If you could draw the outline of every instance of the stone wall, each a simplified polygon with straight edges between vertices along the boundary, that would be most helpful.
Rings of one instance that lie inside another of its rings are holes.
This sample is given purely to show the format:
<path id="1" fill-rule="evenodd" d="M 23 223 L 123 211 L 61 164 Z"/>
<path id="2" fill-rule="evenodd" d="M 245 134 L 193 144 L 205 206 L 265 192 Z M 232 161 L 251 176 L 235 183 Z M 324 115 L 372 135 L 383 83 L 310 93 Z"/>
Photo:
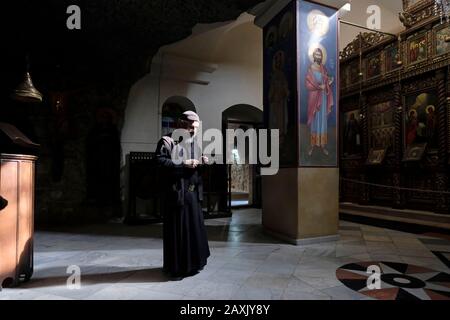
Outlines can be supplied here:
<path id="1" fill-rule="evenodd" d="M 119 131 L 123 122 L 123 109 L 126 104 L 126 100 L 120 90 L 104 90 L 96 88 L 90 88 L 77 91 L 59 93 L 51 92 L 46 95 L 43 104 L 35 106 L 33 112 L 29 113 L 28 117 L 35 133 L 34 140 L 42 146 L 38 153 L 39 158 L 36 164 L 36 225 L 59 224 L 78 224 L 104 221 L 113 216 L 120 216 L 120 198 L 113 203 L 101 204 L 94 198 L 88 196 L 87 147 L 88 138 L 96 124 L 97 109 L 106 108 L 113 110 L 117 116 L 114 123 Z M 63 102 L 57 110 L 56 105 L 57 99 Z M 116 160 L 120 162 L 120 156 Z"/>

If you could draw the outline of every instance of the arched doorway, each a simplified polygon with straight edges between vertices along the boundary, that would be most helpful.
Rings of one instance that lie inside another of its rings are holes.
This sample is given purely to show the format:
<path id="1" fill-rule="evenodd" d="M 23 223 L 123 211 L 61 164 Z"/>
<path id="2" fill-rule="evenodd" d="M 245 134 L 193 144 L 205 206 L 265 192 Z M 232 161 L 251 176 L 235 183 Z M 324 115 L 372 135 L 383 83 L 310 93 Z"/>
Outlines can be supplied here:
<path id="1" fill-rule="evenodd" d="M 161 133 L 163 136 L 172 133 L 175 127 L 175 124 L 178 118 L 181 116 L 183 112 L 188 111 L 192 111 L 196 112 L 196 109 L 192 101 L 185 97 L 181 96 L 172 96 L 165 101 L 162 107 L 161 114 Z"/>
<path id="2" fill-rule="evenodd" d="M 243 164 L 235 163 L 227 166 L 229 201 L 230 207 L 261 207 L 261 182 L 260 169 L 259 165 Z M 263 111 L 253 106 L 246 104 L 239 104 L 227 108 L 222 114 L 222 129 L 224 134 L 226 138 L 225 129 L 241 129 L 245 131 L 249 129 L 259 129 L 263 127 Z M 235 157 L 243 157 L 248 158 L 248 154 L 240 155 L 237 149 L 232 151 Z M 226 146 L 228 142 L 226 141 L 224 145 Z"/>

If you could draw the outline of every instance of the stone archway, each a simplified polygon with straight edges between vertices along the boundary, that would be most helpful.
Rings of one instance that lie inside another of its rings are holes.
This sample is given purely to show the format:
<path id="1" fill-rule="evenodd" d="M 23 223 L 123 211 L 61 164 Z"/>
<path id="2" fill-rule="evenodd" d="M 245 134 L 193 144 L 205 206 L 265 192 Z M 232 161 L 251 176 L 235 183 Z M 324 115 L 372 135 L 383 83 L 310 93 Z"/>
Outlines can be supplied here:
<path id="1" fill-rule="evenodd" d="M 229 179 L 228 188 L 231 197 L 230 206 L 235 207 L 250 206 L 257 207 L 261 207 L 261 181 L 260 177 L 259 166 L 247 164 L 242 165 L 236 164 L 228 165 L 228 175 Z M 239 104 L 227 108 L 222 114 L 222 130 L 231 129 L 241 129 L 245 131 L 249 129 L 258 129 L 262 127 L 263 123 L 263 110 L 247 104 Z M 246 157 L 248 155 L 236 155 Z M 228 145 L 226 141 L 224 145 Z"/>

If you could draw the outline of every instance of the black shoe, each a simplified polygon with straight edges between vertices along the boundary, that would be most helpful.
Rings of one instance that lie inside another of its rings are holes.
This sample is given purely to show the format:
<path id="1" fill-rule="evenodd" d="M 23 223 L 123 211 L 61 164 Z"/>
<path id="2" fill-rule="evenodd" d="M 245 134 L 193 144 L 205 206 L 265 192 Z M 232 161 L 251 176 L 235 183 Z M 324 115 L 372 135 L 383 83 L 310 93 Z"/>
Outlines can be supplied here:
<path id="1" fill-rule="evenodd" d="M 180 281 L 184 279 L 184 277 L 180 276 L 170 276 L 169 279 L 169 281 Z"/>
<path id="2" fill-rule="evenodd" d="M 199 270 L 196 270 L 191 272 L 186 276 L 190 276 L 188 277 L 193 276 L 199 273 Z"/>
<path id="3" fill-rule="evenodd" d="M 172 273 L 169 271 L 164 271 L 164 272 L 169 279 L 169 281 L 179 281 L 183 279 L 184 277 L 184 276 L 180 274 L 176 274 Z"/>

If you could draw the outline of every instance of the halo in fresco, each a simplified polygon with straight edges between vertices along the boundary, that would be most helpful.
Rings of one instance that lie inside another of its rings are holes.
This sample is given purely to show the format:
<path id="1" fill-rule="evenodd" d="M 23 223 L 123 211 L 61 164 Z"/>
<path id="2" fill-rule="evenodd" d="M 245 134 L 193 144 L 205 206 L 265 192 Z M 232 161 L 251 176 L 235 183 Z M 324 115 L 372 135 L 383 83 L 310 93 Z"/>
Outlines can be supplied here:
<path id="1" fill-rule="evenodd" d="M 328 33 L 330 25 L 329 19 L 322 11 L 318 10 L 313 10 L 308 14 L 307 19 L 307 24 L 310 31 L 312 33 L 320 37 L 324 36 Z"/>
<path id="2" fill-rule="evenodd" d="M 435 112 L 435 107 L 432 105 L 428 105 L 425 110 L 426 110 L 426 114 L 428 114 L 432 111 L 433 112 Z"/>
<path id="3" fill-rule="evenodd" d="M 322 50 L 323 55 L 323 59 L 322 64 L 325 65 L 327 61 L 327 57 L 328 57 L 327 51 L 325 47 L 319 43 L 314 43 L 309 47 L 308 51 L 308 55 L 311 62 L 312 63 L 314 62 L 314 58 L 313 55 L 314 51 L 318 48 Z"/>

